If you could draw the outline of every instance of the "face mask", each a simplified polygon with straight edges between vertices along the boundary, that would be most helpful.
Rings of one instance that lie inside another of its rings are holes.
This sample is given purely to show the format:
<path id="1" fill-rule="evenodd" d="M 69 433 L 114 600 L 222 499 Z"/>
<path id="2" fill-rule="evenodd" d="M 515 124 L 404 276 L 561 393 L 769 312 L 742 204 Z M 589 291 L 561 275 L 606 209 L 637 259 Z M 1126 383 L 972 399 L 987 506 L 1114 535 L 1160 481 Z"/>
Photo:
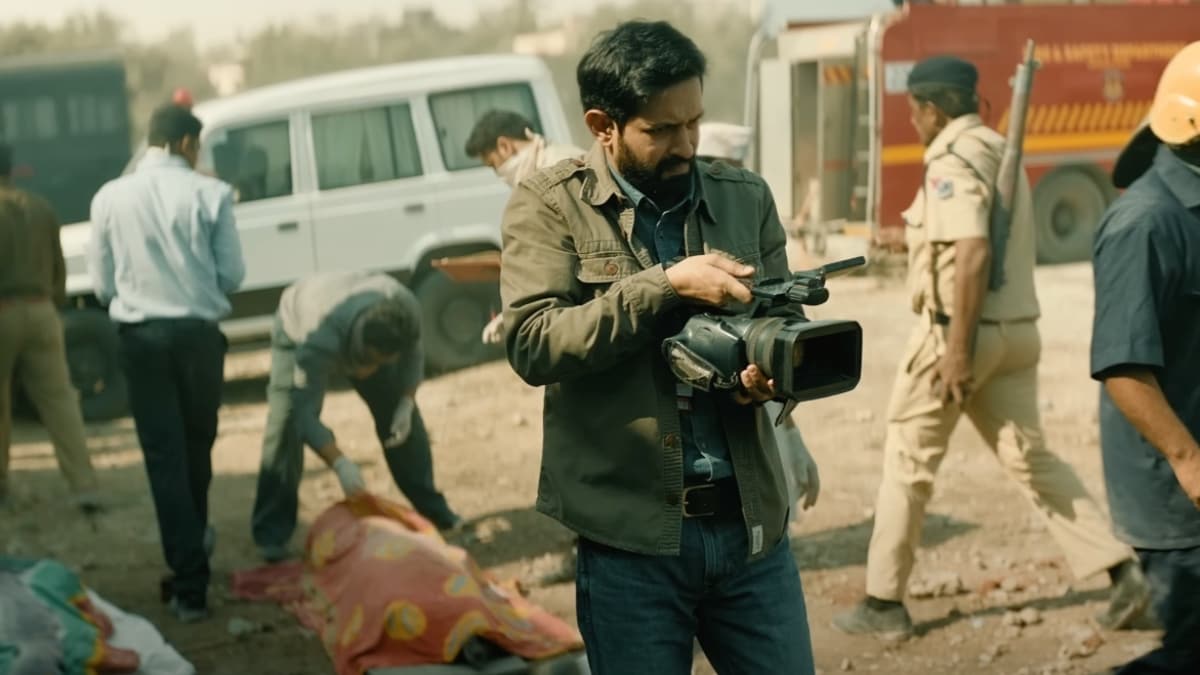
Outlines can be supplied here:
<path id="1" fill-rule="evenodd" d="M 534 173 L 537 169 L 536 162 L 538 143 L 536 139 L 525 145 L 496 168 L 496 174 L 511 187 L 515 188 L 517 184 Z"/>

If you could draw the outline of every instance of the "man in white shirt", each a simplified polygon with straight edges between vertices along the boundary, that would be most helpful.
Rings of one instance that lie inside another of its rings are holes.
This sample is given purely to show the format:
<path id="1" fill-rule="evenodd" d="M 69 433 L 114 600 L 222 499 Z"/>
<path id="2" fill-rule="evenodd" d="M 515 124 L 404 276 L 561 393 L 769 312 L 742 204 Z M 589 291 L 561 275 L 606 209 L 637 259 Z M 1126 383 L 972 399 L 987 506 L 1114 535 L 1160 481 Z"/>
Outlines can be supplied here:
<path id="1" fill-rule="evenodd" d="M 181 621 L 189 623 L 208 618 L 206 598 L 213 534 L 208 525 L 208 489 L 212 478 L 211 451 L 216 436 L 227 341 L 216 323 L 231 310 L 227 295 L 239 287 L 246 273 L 234 218 L 232 189 L 227 184 L 195 171 L 202 123 L 185 108 L 168 104 L 157 109 L 151 118 L 147 151 L 134 172 L 105 184 L 93 199 L 91 214 L 93 227 L 88 262 L 97 298 L 109 306 L 110 316 L 118 325 L 131 408 L 151 487 L 165 559 L 174 576 L 168 577 L 172 610 Z"/>

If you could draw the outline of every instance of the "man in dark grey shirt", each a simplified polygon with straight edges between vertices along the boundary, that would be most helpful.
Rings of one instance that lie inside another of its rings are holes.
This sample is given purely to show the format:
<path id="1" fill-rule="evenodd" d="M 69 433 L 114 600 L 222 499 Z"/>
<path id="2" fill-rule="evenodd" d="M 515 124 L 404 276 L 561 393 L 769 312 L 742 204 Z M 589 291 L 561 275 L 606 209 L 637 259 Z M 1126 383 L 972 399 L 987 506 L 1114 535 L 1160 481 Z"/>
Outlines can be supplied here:
<path id="1" fill-rule="evenodd" d="M 283 292 L 272 332 L 272 361 L 268 394 L 269 409 L 252 524 L 254 539 L 264 559 L 275 562 L 288 556 L 287 544 L 296 527 L 299 486 L 303 468 L 303 445 L 311 447 L 336 474 L 347 497 L 366 490 L 357 466 L 340 451 L 332 431 L 319 420 L 327 379 L 337 369 L 347 376 L 370 409 L 392 478 L 414 507 L 440 529 L 451 529 L 462 523 L 435 486 L 429 439 L 414 397 L 423 374 L 419 303 L 409 290 L 388 275 L 353 272 L 317 275 L 295 283 Z"/>
<path id="2" fill-rule="evenodd" d="M 1143 173 L 1109 209 L 1099 225 L 1094 248 L 1095 310 L 1091 354 L 1091 375 L 1102 382 L 1100 409 L 1101 444 L 1107 490 L 1117 536 L 1134 547 L 1154 591 L 1154 612 L 1165 628 L 1162 646 L 1118 670 L 1123 675 L 1138 673 L 1196 673 L 1200 658 L 1200 480 L 1200 125 L 1200 42 L 1194 42 L 1176 55 L 1163 73 L 1150 117 L 1152 137 L 1139 133 L 1121 158 L 1137 157 L 1133 162 L 1119 161 L 1113 176 L 1119 187 L 1133 178 L 1122 170 L 1135 163 Z M 1161 141 L 1150 167 L 1141 166 L 1149 155 L 1148 138 Z"/>

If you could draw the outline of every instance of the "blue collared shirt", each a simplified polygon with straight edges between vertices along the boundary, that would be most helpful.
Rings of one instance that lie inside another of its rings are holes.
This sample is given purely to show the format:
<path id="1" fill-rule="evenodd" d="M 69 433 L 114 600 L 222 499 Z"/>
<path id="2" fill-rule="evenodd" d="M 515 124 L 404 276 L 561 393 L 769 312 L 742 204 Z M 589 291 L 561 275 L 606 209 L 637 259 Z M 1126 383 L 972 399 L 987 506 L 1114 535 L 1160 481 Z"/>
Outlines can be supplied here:
<path id="1" fill-rule="evenodd" d="M 718 480 L 733 476 L 733 469 L 723 427 L 713 394 L 679 384 L 681 399 L 687 401 L 690 408 L 688 414 L 681 415 L 681 425 L 685 476 L 710 480 Z M 690 193 L 677 204 L 664 210 L 651 199 L 623 178 L 611 165 L 610 170 L 618 186 L 633 203 L 635 210 L 633 233 L 650 251 L 657 263 L 684 255 L 685 224 L 697 205 L 696 184 L 694 179 Z"/>
<path id="2" fill-rule="evenodd" d="M 91 207 L 92 232 L 88 254 L 88 265 L 97 299 L 108 305 L 111 318 L 120 323 L 135 323 L 151 319 L 190 318 L 217 320 L 227 315 L 231 308 L 227 295 L 240 287 L 246 273 L 234 217 L 232 190 L 227 184 L 194 171 L 184 159 L 159 148 L 149 148 L 134 172 L 109 182 L 94 196 Z"/>
<path id="3" fill-rule="evenodd" d="M 1200 290 L 1200 176 L 1165 146 L 1160 146 L 1152 167 L 1109 207 L 1097 230 L 1094 246 L 1095 313 L 1091 349 L 1091 375 L 1100 381 L 1127 370 L 1151 371 L 1156 378 L 1168 403 L 1195 439 L 1200 435 Z M 1117 537 L 1139 549 L 1180 549 L 1200 546 L 1200 515 L 1179 483 L 1165 456 L 1148 442 L 1117 407 L 1103 386 L 1100 404 L 1101 447 L 1108 498 Z"/>

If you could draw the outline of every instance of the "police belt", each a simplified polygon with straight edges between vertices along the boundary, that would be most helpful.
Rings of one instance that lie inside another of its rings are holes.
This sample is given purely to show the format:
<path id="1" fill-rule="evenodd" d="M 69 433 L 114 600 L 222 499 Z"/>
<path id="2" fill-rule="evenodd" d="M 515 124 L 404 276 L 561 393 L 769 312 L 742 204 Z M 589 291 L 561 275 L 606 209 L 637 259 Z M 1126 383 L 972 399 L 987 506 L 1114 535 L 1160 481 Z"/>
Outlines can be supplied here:
<path id="1" fill-rule="evenodd" d="M 931 320 L 934 325 L 945 326 L 949 326 L 951 320 L 950 316 L 941 312 L 931 312 L 930 314 Z M 982 318 L 978 320 L 978 324 L 998 324 L 1003 322 L 994 320 Z"/>
<path id="2" fill-rule="evenodd" d="M 952 317 L 941 312 L 933 311 L 928 313 L 931 322 L 935 325 L 946 327 L 950 325 Z M 979 318 L 977 323 L 983 325 L 996 325 L 1018 323 L 1033 321 L 1033 318 L 1012 319 L 1006 320 L 999 320 L 984 318 Z"/>
<path id="3" fill-rule="evenodd" d="M 29 294 L 19 293 L 10 295 L 0 295 L 0 309 L 16 305 L 34 304 L 51 300 L 48 296 L 40 294 Z"/>
<path id="4" fill-rule="evenodd" d="M 682 495 L 682 509 L 684 518 L 710 517 L 729 517 L 741 515 L 741 505 L 740 496 L 735 478 L 728 478 L 710 482 L 697 483 L 685 485 Z"/>

